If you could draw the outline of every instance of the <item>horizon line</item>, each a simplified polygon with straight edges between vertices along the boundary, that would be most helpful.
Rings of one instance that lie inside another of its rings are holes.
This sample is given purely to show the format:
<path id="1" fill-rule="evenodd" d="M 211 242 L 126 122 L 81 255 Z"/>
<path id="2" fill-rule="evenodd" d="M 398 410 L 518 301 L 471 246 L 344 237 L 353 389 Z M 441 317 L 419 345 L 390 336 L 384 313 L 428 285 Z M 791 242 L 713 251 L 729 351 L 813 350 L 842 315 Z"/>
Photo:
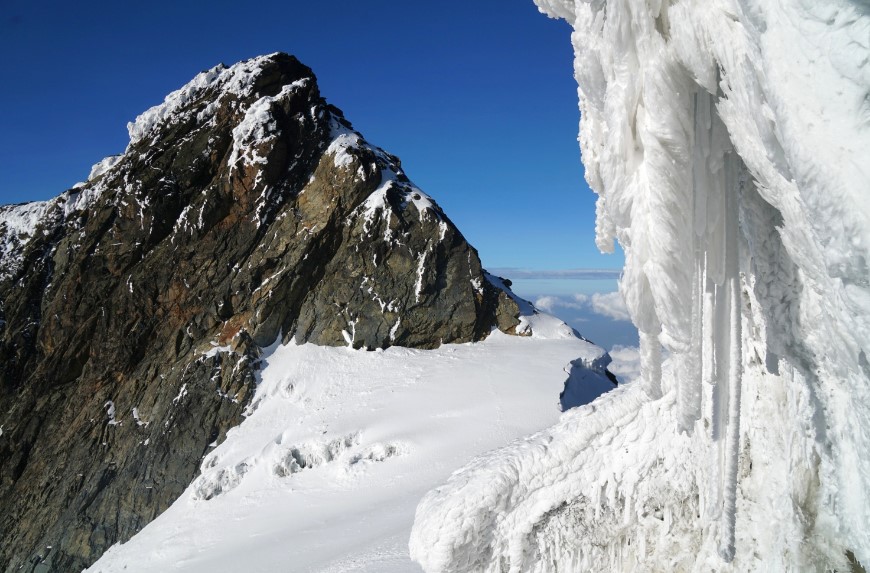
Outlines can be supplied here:
<path id="1" fill-rule="evenodd" d="M 523 268 L 503 267 L 495 267 L 497 268 L 487 269 L 489 273 L 511 279 L 618 279 L 622 273 L 622 269 L 602 269 L 586 268 L 564 269 L 554 269 L 536 270 Z"/>

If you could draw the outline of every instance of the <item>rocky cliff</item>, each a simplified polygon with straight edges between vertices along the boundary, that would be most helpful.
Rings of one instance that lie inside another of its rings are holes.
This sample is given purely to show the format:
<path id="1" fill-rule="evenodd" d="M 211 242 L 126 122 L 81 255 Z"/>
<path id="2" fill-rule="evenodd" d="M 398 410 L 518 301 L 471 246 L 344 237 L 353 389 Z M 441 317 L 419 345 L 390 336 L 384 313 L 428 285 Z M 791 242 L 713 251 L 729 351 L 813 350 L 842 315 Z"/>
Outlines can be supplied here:
<path id="1" fill-rule="evenodd" d="M 408 181 L 397 158 L 366 142 L 337 109 L 321 98 L 313 72 L 290 55 L 275 54 L 204 72 L 129 125 L 131 140 L 125 154 L 97 163 L 88 181 L 47 202 L 0 207 L 0 567 L 5 571 L 75 571 L 91 563 L 111 544 L 128 538 L 168 506 L 192 480 L 205 453 L 242 419 L 256 383 L 259 350 L 278 339 L 370 349 L 399 345 L 427 348 L 484 338 L 494 326 L 511 333 L 516 329 L 518 308 L 510 297 L 486 279 L 477 254 L 434 201 Z"/>

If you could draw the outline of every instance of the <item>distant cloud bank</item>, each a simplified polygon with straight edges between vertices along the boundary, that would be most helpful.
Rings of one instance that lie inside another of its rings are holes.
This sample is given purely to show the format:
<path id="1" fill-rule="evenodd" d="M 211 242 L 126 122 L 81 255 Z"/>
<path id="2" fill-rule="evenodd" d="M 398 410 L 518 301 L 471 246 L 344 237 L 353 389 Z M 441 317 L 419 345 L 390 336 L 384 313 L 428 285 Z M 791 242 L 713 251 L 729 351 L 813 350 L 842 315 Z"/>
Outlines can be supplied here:
<path id="1" fill-rule="evenodd" d="M 618 320 L 630 321 L 631 319 L 623 298 L 619 292 L 613 292 L 609 293 L 593 293 L 590 298 L 590 303 L 594 312 Z"/>
<path id="2" fill-rule="evenodd" d="M 615 320 L 630 321 L 630 316 L 621 294 L 616 292 L 608 293 L 594 293 L 590 295 L 578 293 L 570 297 L 552 296 L 541 296 L 534 301 L 535 306 L 547 312 L 556 314 L 558 308 L 581 310 L 590 310 L 595 313 Z"/>
<path id="3" fill-rule="evenodd" d="M 616 345 L 609 351 L 612 361 L 607 368 L 620 379 L 624 383 L 640 378 L 640 357 L 638 348 Z"/>
<path id="4" fill-rule="evenodd" d="M 488 270 L 491 274 L 510 279 L 618 279 L 622 270 L 610 269 L 576 269 L 554 270 L 536 270 L 517 268 L 493 268 Z"/>

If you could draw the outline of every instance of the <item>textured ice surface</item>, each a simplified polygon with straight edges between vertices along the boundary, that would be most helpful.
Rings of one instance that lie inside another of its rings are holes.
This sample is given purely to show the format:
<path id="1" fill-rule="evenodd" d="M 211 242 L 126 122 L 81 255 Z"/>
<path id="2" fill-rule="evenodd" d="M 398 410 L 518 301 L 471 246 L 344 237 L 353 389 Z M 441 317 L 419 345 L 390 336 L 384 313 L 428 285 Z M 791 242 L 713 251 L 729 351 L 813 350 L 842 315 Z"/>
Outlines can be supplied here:
<path id="1" fill-rule="evenodd" d="M 419 506 L 411 542 L 412 555 L 429 571 L 796 570 L 848 570 L 850 558 L 870 565 L 870 402 L 870 272 L 867 267 L 870 242 L 870 121 L 870 17 L 865 4 L 845 1 L 619 0 L 537 0 L 542 12 L 571 22 L 581 113 L 580 142 L 588 183 L 598 194 L 597 243 L 605 251 L 618 239 L 627 256 L 620 287 L 630 314 L 641 333 L 641 380 L 565 416 L 552 430 L 479 459 L 427 495 Z M 663 365 L 662 345 L 671 355 Z"/>

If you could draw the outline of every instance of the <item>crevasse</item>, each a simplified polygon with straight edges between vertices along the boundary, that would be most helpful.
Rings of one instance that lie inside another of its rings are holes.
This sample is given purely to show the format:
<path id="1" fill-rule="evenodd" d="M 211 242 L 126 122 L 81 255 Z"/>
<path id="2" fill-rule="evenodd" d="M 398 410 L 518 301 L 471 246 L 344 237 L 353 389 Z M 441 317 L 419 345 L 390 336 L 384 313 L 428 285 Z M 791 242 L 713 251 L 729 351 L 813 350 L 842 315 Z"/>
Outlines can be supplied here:
<path id="1" fill-rule="evenodd" d="M 597 244 L 607 252 L 618 239 L 627 257 L 620 289 L 641 335 L 642 380 L 564 415 L 558 426 L 475 460 L 420 502 L 410 544 L 412 555 L 427 571 L 848 570 L 857 562 L 870 566 L 870 281 L 870 65 L 870 11 L 865 3 L 842 0 L 535 0 L 543 12 L 571 23 L 581 115 L 579 138 L 587 180 L 597 195 Z M 671 357 L 662 364 L 663 345 Z"/>

